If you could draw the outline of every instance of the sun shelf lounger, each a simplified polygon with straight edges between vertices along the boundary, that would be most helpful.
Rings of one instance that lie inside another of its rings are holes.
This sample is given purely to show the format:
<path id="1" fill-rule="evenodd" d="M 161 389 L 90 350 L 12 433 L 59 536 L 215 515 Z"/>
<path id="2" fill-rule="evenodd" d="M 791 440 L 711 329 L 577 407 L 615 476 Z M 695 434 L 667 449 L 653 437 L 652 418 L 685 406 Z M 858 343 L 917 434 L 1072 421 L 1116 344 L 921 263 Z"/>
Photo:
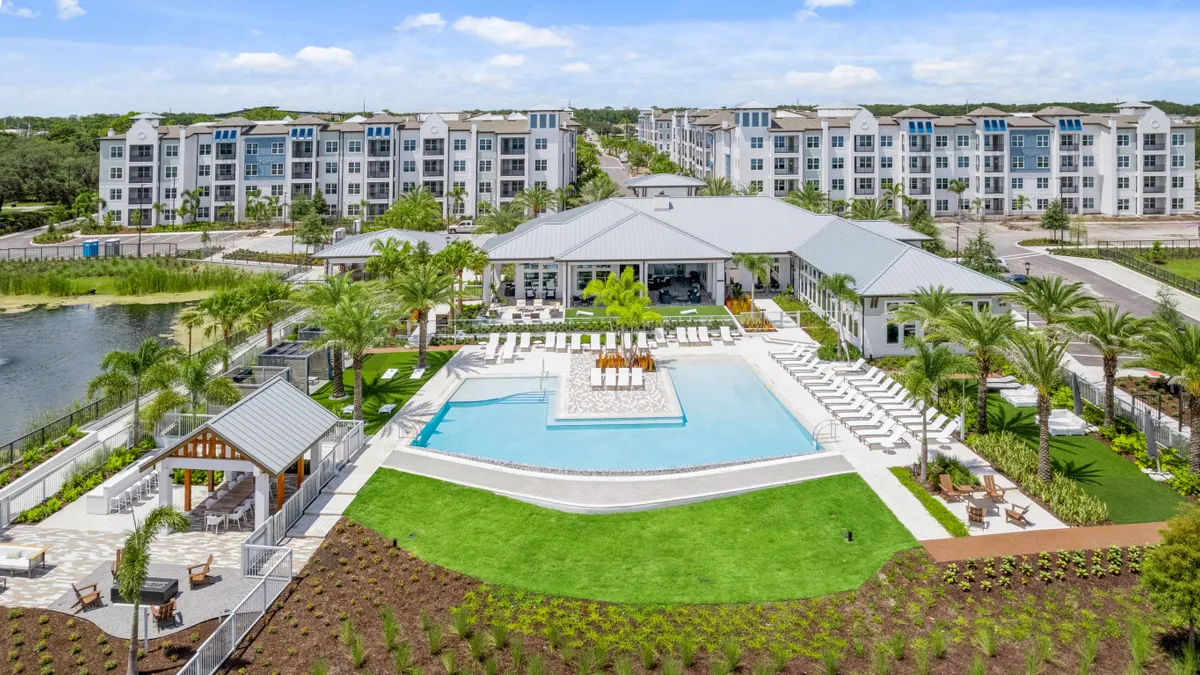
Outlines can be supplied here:
<path id="1" fill-rule="evenodd" d="M 501 357 L 502 362 L 511 363 L 515 361 L 515 354 L 517 343 L 515 336 L 505 341 L 503 348 L 502 346 Z"/>
<path id="2" fill-rule="evenodd" d="M 708 328 L 705 326 L 700 326 L 698 329 L 698 335 L 699 341 L 702 346 L 711 346 L 712 342 L 708 333 Z"/>
<path id="3" fill-rule="evenodd" d="M 880 448 L 883 449 L 891 449 L 901 444 L 905 431 L 903 428 L 898 428 L 885 438 L 874 438 L 863 441 L 871 449 Z"/>
<path id="4" fill-rule="evenodd" d="M 613 368 L 606 368 L 604 371 L 604 387 L 607 389 L 615 389 L 617 386 L 617 369 Z"/>
<path id="5" fill-rule="evenodd" d="M 632 334 L 628 333 L 622 333 L 622 345 L 623 349 L 627 352 L 631 352 L 633 348 L 633 338 Z"/>
<path id="6" fill-rule="evenodd" d="M 1037 389 L 1031 385 L 1027 385 L 1016 389 L 1001 391 L 1001 397 L 1006 401 L 1015 407 L 1031 407 L 1037 405 Z"/>
<path id="7" fill-rule="evenodd" d="M 591 351 L 599 351 L 601 346 L 601 333 L 591 333 L 590 337 L 588 349 Z"/>
<path id="8" fill-rule="evenodd" d="M 568 351 L 568 335 L 565 333 L 557 333 L 556 340 L 555 351 L 565 353 Z"/>
<path id="9" fill-rule="evenodd" d="M 1049 428 L 1050 434 L 1055 436 L 1072 435 L 1085 435 L 1087 431 L 1087 423 L 1081 418 L 1075 415 L 1072 411 L 1065 409 L 1054 409 L 1050 411 L 1049 422 Z"/>
<path id="10" fill-rule="evenodd" d="M 390 380 L 394 378 L 398 372 L 398 369 L 394 368 L 388 368 L 381 377 L 380 380 Z"/>
<path id="11" fill-rule="evenodd" d="M 680 347 L 689 345 L 689 339 L 684 328 L 682 327 L 676 327 L 676 339 Z"/>
<path id="12" fill-rule="evenodd" d="M 866 361 L 860 358 L 856 362 L 849 364 L 835 364 L 833 367 L 836 372 L 844 372 L 848 373 L 857 372 L 865 365 Z"/>
<path id="13" fill-rule="evenodd" d="M 638 389 L 644 388 L 645 385 L 644 380 L 644 372 L 642 368 L 631 368 L 631 388 Z"/>
<path id="14" fill-rule="evenodd" d="M 494 363 L 498 357 L 499 351 L 499 343 L 500 335 L 497 333 L 492 333 L 485 348 L 484 357 L 485 363 Z"/>
<path id="15" fill-rule="evenodd" d="M 557 336 L 555 332 L 548 332 L 545 336 L 544 348 L 546 352 L 555 352 L 556 346 Z"/>
<path id="16" fill-rule="evenodd" d="M 597 367 L 592 367 L 590 374 L 590 384 L 593 389 L 597 389 L 602 388 L 603 384 L 602 377 L 602 370 Z"/>
<path id="17" fill-rule="evenodd" d="M 649 348 L 647 335 L 645 331 L 640 331 L 637 335 L 637 347 L 639 351 L 648 351 Z"/>
<path id="18" fill-rule="evenodd" d="M 580 352 L 582 348 L 581 341 L 582 335 L 578 333 L 573 333 L 570 337 L 570 352 Z"/>
<path id="19" fill-rule="evenodd" d="M 996 378 L 989 378 L 987 385 L 988 390 L 997 390 L 1018 389 L 1022 386 L 1018 380 L 1012 376 L 1003 376 Z"/>
<path id="20" fill-rule="evenodd" d="M 353 414 L 354 407 L 353 404 L 348 404 L 342 407 L 341 413 L 345 414 Z"/>
<path id="21" fill-rule="evenodd" d="M 902 427 L 898 427 L 894 420 L 885 420 L 883 425 L 878 429 L 873 429 L 861 430 L 855 433 L 862 442 L 867 443 L 874 439 L 885 438 L 889 436 L 898 428 L 902 429 Z"/>
<path id="22" fill-rule="evenodd" d="M 520 351 L 525 352 L 531 351 L 531 333 L 527 332 L 523 332 L 520 336 Z"/>
<path id="23" fill-rule="evenodd" d="M 720 328 L 720 334 L 722 343 L 726 345 L 734 345 L 734 339 L 730 330 L 729 326 L 723 325 Z"/>
<path id="24" fill-rule="evenodd" d="M 861 413 L 870 408 L 872 404 L 859 394 L 846 403 L 826 405 L 826 409 L 836 416 L 851 416 L 857 413 Z"/>
<path id="25" fill-rule="evenodd" d="M 604 346 L 606 350 L 611 351 L 616 350 L 617 346 L 617 341 L 615 332 L 609 332 L 605 334 L 605 341 Z"/>
<path id="26" fill-rule="evenodd" d="M 700 346 L 700 342 L 698 332 L 696 326 L 689 326 L 686 328 L 686 332 L 690 346 Z"/>
<path id="27" fill-rule="evenodd" d="M 848 419 L 843 421 L 843 424 L 852 431 L 857 428 L 862 429 L 876 428 L 882 423 L 885 418 L 885 414 L 882 410 L 876 409 L 869 417 L 860 419 Z"/>
<path id="28" fill-rule="evenodd" d="M 617 371 L 617 388 L 629 388 L 630 382 L 630 368 L 619 368 Z"/>
<path id="29" fill-rule="evenodd" d="M 667 338 L 664 329 L 660 327 L 656 327 L 654 330 L 655 342 L 656 342 L 655 347 L 659 347 L 659 348 L 667 346 Z"/>

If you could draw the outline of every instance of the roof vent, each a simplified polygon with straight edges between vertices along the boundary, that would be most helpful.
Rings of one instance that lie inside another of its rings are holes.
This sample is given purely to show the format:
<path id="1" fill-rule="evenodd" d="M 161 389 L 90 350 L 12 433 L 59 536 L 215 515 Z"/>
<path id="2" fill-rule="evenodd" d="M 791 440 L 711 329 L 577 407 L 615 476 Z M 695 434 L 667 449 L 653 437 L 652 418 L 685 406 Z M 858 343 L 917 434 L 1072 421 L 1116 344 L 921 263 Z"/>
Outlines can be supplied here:
<path id="1" fill-rule="evenodd" d="M 670 199 L 666 194 L 660 193 L 654 196 L 654 201 L 653 205 L 654 211 L 669 211 L 672 207 Z"/>
<path id="2" fill-rule="evenodd" d="M 107 137 L 111 137 L 115 136 L 115 129 L 111 128 L 109 128 L 107 132 Z"/>

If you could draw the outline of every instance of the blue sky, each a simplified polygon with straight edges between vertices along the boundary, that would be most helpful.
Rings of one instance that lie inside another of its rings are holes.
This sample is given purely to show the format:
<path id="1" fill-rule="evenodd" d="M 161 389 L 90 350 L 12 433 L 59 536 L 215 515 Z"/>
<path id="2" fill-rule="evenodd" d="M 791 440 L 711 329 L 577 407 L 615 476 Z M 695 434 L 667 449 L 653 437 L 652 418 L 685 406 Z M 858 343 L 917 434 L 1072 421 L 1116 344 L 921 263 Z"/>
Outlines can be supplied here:
<path id="1" fill-rule="evenodd" d="M 1003 3 L 889 2 L 878 0 L 761 0 L 752 3 L 705 0 L 609 0 L 605 2 L 441 2 L 213 0 L 0 0 L 0 114 L 59 114 L 145 110 L 216 111 L 258 105 L 311 109 L 358 109 L 407 111 L 435 104 L 466 108 L 519 108 L 541 101 L 589 106 L 721 106 L 754 97 L 771 103 L 876 102 L 944 102 L 1147 99 L 1200 101 L 1200 42 L 1193 37 L 1200 20 L 1200 2 L 1008 1 Z"/>

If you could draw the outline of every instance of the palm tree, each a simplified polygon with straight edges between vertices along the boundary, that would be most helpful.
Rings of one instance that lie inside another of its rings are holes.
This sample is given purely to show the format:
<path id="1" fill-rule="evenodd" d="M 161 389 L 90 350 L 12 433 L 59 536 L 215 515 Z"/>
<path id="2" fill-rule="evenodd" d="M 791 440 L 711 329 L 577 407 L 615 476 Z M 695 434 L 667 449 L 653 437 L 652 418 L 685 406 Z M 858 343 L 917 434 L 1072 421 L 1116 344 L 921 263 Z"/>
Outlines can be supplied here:
<path id="1" fill-rule="evenodd" d="M 616 197 L 620 194 L 620 188 L 606 173 L 600 173 L 585 183 L 580 192 L 580 200 L 584 203 L 593 203 Z"/>
<path id="2" fill-rule="evenodd" d="M 786 195 L 783 200 L 793 205 L 814 213 L 827 213 L 829 209 L 829 196 L 821 190 L 817 182 L 805 182 L 801 190 L 793 190 Z"/>
<path id="3" fill-rule="evenodd" d="M 1066 282 L 1061 276 L 1049 276 L 1045 277 L 1030 277 L 1025 286 L 1010 299 L 1042 318 L 1048 326 L 1061 325 L 1071 317 L 1095 306 L 1097 301 L 1084 293 L 1082 282 Z"/>
<path id="4" fill-rule="evenodd" d="M 1067 323 L 1073 332 L 1073 339 L 1084 342 L 1098 351 L 1101 355 L 1105 388 L 1104 425 L 1110 427 L 1115 424 L 1115 404 L 1114 389 L 1119 357 L 1137 352 L 1141 335 L 1146 331 L 1150 321 L 1134 317 L 1130 312 L 1123 312 L 1113 305 L 1102 305 L 1096 304 L 1088 313 L 1070 318 Z"/>
<path id="5" fill-rule="evenodd" d="M 302 305 L 311 309 L 318 316 L 337 307 L 344 298 L 353 295 L 361 295 L 364 287 L 352 284 L 345 274 L 326 278 L 320 283 L 310 284 L 306 286 L 300 300 Z M 346 397 L 343 379 L 344 350 L 335 346 L 332 350 L 332 366 L 331 370 L 332 384 L 331 400 L 339 400 Z"/>
<path id="6" fill-rule="evenodd" d="M 582 294 L 582 298 L 595 298 L 595 305 L 606 307 L 606 314 L 617 317 L 619 322 L 623 321 L 631 327 L 633 321 L 642 318 L 642 323 L 660 321 L 662 316 L 644 309 L 650 302 L 648 289 L 644 283 L 635 279 L 633 266 L 623 268 L 619 276 L 613 272 L 603 279 L 597 277 L 588 283 Z"/>
<path id="7" fill-rule="evenodd" d="M 160 419 L 169 410 L 187 405 L 193 415 L 200 413 L 202 408 L 201 403 L 210 402 L 225 406 L 231 405 L 241 398 L 240 391 L 232 380 L 226 377 L 212 377 L 216 364 L 228 358 L 227 349 L 222 345 L 214 345 L 214 347 L 182 359 L 177 364 L 178 383 L 185 389 L 186 397 L 171 389 L 167 390 L 154 401 L 154 420 Z M 146 416 L 149 420 L 152 414 L 148 411 Z"/>
<path id="8" fill-rule="evenodd" d="M 969 188 L 968 183 L 961 179 L 956 178 L 950 181 L 947 188 L 956 195 L 954 210 L 957 211 L 960 209 L 961 199 L 962 194 Z"/>
<path id="9" fill-rule="evenodd" d="M 910 323 L 916 323 L 920 325 L 925 339 L 934 344 L 939 344 L 945 341 L 938 331 L 940 321 L 948 316 L 958 304 L 961 298 L 953 294 L 952 290 L 940 285 L 934 286 L 920 287 L 909 297 L 913 302 L 899 305 L 890 318 L 889 323 L 899 325 Z"/>
<path id="10" fill-rule="evenodd" d="M 825 291 L 833 300 L 835 328 L 839 338 L 839 344 L 848 359 L 849 355 L 847 343 L 843 331 L 843 303 L 859 303 L 860 295 L 854 290 L 855 280 L 853 276 L 845 273 L 838 273 L 822 277 L 817 286 L 818 290 Z"/>
<path id="11" fill-rule="evenodd" d="M 1200 328 L 1193 324 L 1186 324 L 1180 329 L 1158 323 L 1142 342 L 1141 349 L 1143 356 L 1135 365 L 1160 371 L 1169 375 L 1187 392 L 1189 420 L 1193 430 L 1189 443 L 1189 467 L 1193 474 L 1200 474 L 1200 433 L 1195 432 L 1200 416 Z"/>
<path id="12" fill-rule="evenodd" d="M 737 190 L 728 178 L 716 176 L 708 176 L 703 179 L 705 186 L 699 189 L 698 194 L 704 196 L 727 196 L 736 194 Z"/>
<path id="13" fill-rule="evenodd" d="M 661 324 L 663 320 L 662 315 L 646 308 L 649 303 L 649 297 L 638 297 L 632 304 L 623 304 L 619 301 L 606 306 L 606 314 L 617 318 L 618 326 L 622 329 L 622 342 L 626 329 L 629 333 L 649 325 L 654 326 Z M 636 354 L 636 346 L 633 348 Z"/>
<path id="14" fill-rule="evenodd" d="M 463 240 L 456 240 L 448 245 L 435 256 L 435 260 L 447 271 L 455 276 L 457 288 L 457 300 L 459 313 L 463 312 L 463 277 L 466 270 L 471 269 L 479 263 L 480 256 L 484 257 L 483 266 L 487 266 L 486 253 L 469 241 Z"/>
<path id="15" fill-rule="evenodd" d="M 468 196 L 468 192 L 463 185 L 455 184 L 446 194 L 447 198 L 453 206 L 454 213 L 458 214 Z"/>
<path id="16" fill-rule="evenodd" d="M 180 192 L 182 201 L 179 211 L 180 216 L 192 216 L 192 222 L 194 223 L 202 197 L 202 189 L 198 187 L 190 190 L 185 189 Z"/>
<path id="17" fill-rule="evenodd" d="M 294 307 L 294 296 L 291 284 L 276 277 L 265 275 L 259 275 L 243 289 L 246 301 L 246 310 L 245 322 L 252 326 L 265 328 L 266 334 L 266 347 L 270 348 L 273 343 L 273 330 L 275 323 L 288 315 Z"/>
<path id="18" fill-rule="evenodd" d="M 155 215 L 153 226 L 161 225 L 161 220 L 163 211 L 165 207 L 162 203 L 158 202 L 154 202 L 151 206 L 153 211 Z"/>
<path id="19" fill-rule="evenodd" d="M 751 302 L 753 306 L 755 281 L 764 285 L 768 284 L 770 272 L 775 259 L 765 254 L 754 254 L 742 252 L 733 254 L 732 261 L 736 266 L 752 275 L 751 292 Z"/>
<path id="20" fill-rule="evenodd" d="M 384 227 L 395 227 L 403 229 L 424 230 L 429 230 L 441 220 L 442 208 L 433 193 L 421 186 L 406 193 L 399 199 L 382 215 L 377 217 L 376 221 Z"/>
<path id="21" fill-rule="evenodd" d="M 738 188 L 735 194 L 742 196 L 755 196 L 761 193 L 761 189 L 753 180 L 751 182 Z"/>
<path id="22" fill-rule="evenodd" d="M 578 199 L 575 194 L 574 186 L 568 185 L 567 186 L 558 188 L 553 191 L 552 198 L 552 205 L 555 211 L 560 212 L 567 210 L 574 207 L 578 203 Z"/>
<path id="23" fill-rule="evenodd" d="M 1027 195 L 1023 194 L 1020 194 L 1014 198 L 1013 206 L 1023 218 L 1024 210 L 1031 205 L 1031 201 Z"/>
<path id="24" fill-rule="evenodd" d="M 206 315 L 200 310 L 194 307 L 190 307 L 181 311 L 177 318 L 180 324 L 187 329 L 188 333 L 187 354 L 192 354 L 192 339 L 194 329 L 203 327 L 207 319 Z"/>
<path id="25" fill-rule="evenodd" d="M 850 219 L 855 220 L 892 220 L 899 217 L 895 210 L 887 206 L 887 203 L 881 199 L 868 198 L 866 199 L 857 199 L 850 202 Z"/>
<path id="26" fill-rule="evenodd" d="M 1038 479 L 1048 483 L 1052 477 L 1052 468 L 1049 441 L 1049 421 L 1052 394 L 1062 383 L 1063 370 L 1062 361 L 1067 352 L 1067 342 L 1056 340 L 1046 332 L 1034 329 L 1015 330 L 1008 345 L 1000 351 L 1022 379 L 1037 390 L 1037 413 L 1039 429 Z"/>
<path id="27" fill-rule="evenodd" d="M 168 389 L 176 379 L 177 373 L 176 363 L 183 355 L 182 348 L 175 346 L 164 346 L 155 338 L 147 338 L 133 352 L 111 351 L 105 354 L 100 363 L 101 373 L 88 382 L 87 396 L 91 397 L 100 390 L 107 395 L 122 398 L 132 398 L 133 404 L 131 434 L 131 445 L 136 445 L 141 436 L 141 398 L 148 393 Z"/>
<path id="28" fill-rule="evenodd" d="M 505 202 L 481 215 L 477 221 L 476 233 L 505 234 L 514 230 L 526 220 L 526 214 L 521 205 L 514 202 Z"/>
<path id="29" fill-rule="evenodd" d="M 186 515 L 172 506 L 159 506 L 150 511 L 139 525 L 134 517 L 134 529 L 126 535 L 115 575 L 119 593 L 125 602 L 133 604 L 131 633 L 127 664 L 127 675 L 137 675 L 140 671 L 138 664 L 139 624 L 141 590 L 149 576 L 150 548 L 162 530 L 174 533 L 187 531 L 191 524 Z"/>
<path id="30" fill-rule="evenodd" d="M 199 302 L 196 307 L 207 317 L 209 324 L 205 330 L 205 336 L 211 338 L 219 331 L 226 349 L 231 347 L 230 339 L 232 332 L 245 323 L 245 316 L 247 305 L 245 293 L 230 288 L 221 288 L 213 295 Z M 227 359 L 224 363 L 224 368 L 228 369 Z"/>
<path id="31" fill-rule="evenodd" d="M 983 220 L 983 211 L 984 201 L 981 197 L 976 197 L 971 202 L 973 207 L 976 211 L 978 219 L 981 221 Z"/>
<path id="32" fill-rule="evenodd" d="M 396 325 L 396 317 L 393 311 L 374 297 L 361 292 L 351 292 L 345 294 L 334 307 L 318 312 L 317 323 L 325 330 L 313 341 L 316 346 L 327 346 L 349 353 L 354 374 L 353 419 L 362 421 L 363 368 L 364 356 L 367 349 L 386 345 L 391 339 L 391 331 Z"/>
<path id="33" fill-rule="evenodd" d="M 1015 320 L 1010 311 L 998 314 L 963 305 L 949 312 L 941 321 L 941 326 L 948 338 L 974 353 L 978 368 L 978 381 L 976 433 L 983 435 L 988 433 L 987 403 L 988 377 L 995 367 L 997 358 L 1002 350 L 1008 347 L 1016 328 Z"/>
<path id="34" fill-rule="evenodd" d="M 395 300 L 405 313 L 415 313 L 418 324 L 418 361 L 417 368 L 422 369 L 427 365 L 426 353 L 427 347 L 428 315 L 437 305 L 452 305 L 455 298 L 454 286 L 456 281 L 452 275 L 444 273 L 434 265 L 418 265 L 409 270 L 394 283 Z"/>
<path id="35" fill-rule="evenodd" d="M 532 211 L 532 218 L 536 218 L 542 213 L 548 210 L 549 206 L 552 202 L 553 197 L 551 192 L 540 184 L 536 183 L 531 187 L 526 188 L 519 193 L 514 201 L 518 202 L 521 206 Z"/>
<path id="36" fill-rule="evenodd" d="M 969 372 L 971 365 L 967 357 L 955 353 L 946 345 L 934 345 L 914 336 L 905 343 L 913 352 L 913 357 L 905 366 L 900 379 L 912 397 L 921 402 L 922 425 L 921 432 L 920 479 L 923 484 L 927 481 L 928 465 L 928 418 L 926 411 L 933 406 L 939 392 L 948 382 L 948 378 L 952 375 Z"/>
<path id="37" fill-rule="evenodd" d="M 389 237 L 385 239 L 377 239 L 372 242 L 372 251 L 374 255 L 367 261 L 367 271 L 371 278 L 392 279 L 396 278 L 405 266 L 412 251 L 412 246 L 408 241 L 402 243 L 393 237 Z"/>

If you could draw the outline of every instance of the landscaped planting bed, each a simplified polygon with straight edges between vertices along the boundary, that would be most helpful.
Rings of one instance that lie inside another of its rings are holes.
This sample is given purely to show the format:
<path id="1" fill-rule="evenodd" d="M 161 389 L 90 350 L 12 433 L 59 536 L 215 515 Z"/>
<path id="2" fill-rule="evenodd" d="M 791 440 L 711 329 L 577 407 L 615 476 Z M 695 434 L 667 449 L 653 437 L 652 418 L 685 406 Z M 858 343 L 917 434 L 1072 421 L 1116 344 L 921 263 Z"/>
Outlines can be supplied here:
<path id="1" fill-rule="evenodd" d="M 452 358 L 455 352 L 450 350 L 427 351 L 427 370 L 422 378 L 415 380 L 409 379 L 419 358 L 416 350 L 366 355 L 363 365 L 363 403 L 364 433 L 370 435 L 375 433 L 447 362 Z M 345 406 L 353 404 L 354 370 L 348 367 L 343 371 L 343 381 L 346 398 L 333 400 L 329 397 L 333 394 L 332 383 L 328 383 L 312 395 L 312 398 L 343 419 L 350 419 L 351 415 L 341 412 Z M 384 373 L 393 368 L 399 371 L 390 381 L 381 379 Z M 397 407 L 390 413 L 379 413 L 379 408 L 387 404 L 393 404 Z"/>
<path id="2" fill-rule="evenodd" d="M 247 249 L 240 249 L 224 254 L 222 259 L 298 265 L 309 265 L 320 264 L 320 261 L 306 254 L 300 253 L 274 253 L 255 251 Z"/>
<path id="3" fill-rule="evenodd" d="M 484 583 L 427 562 L 363 526 L 343 519 L 222 671 L 254 675 L 326 673 L 391 673 L 445 675 L 650 675 L 758 675 L 824 673 L 1024 673 L 1030 664 L 1037 673 L 1127 673 L 1135 654 L 1151 675 L 1171 672 L 1159 639 L 1164 627 L 1137 586 L 1142 550 L 1052 553 L 1048 555 L 933 564 L 920 549 L 900 554 L 858 589 L 824 597 L 762 604 L 666 605 L 617 604 L 540 595 Z M 540 551 L 528 549 L 525 557 L 538 558 Z M 974 661 L 982 662 L 983 670 L 971 670 Z"/>
<path id="4" fill-rule="evenodd" d="M 0 608 L 8 617 L 7 672 L 35 674 L 101 675 L 108 672 L 125 673 L 128 656 L 128 640 L 109 636 L 82 616 L 73 616 L 56 612 L 23 608 Z M 139 669 L 144 673 L 173 673 L 183 665 L 216 627 L 217 621 L 211 620 L 168 638 L 150 640 L 150 649 L 139 659 Z"/>
<path id="5" fill-rule="evenodd" d="M 1116 387 L 1132 395 L 1151 394 L 1160 394 L 1157 402 L 1155 397 L 1144 397 L 1140 399 L 1149 406 L 1156 407 L 1161 400 L 1162 413 L 1178 421 L 1182 413 L 1184 425 L 1190 426 L 1191 420 L 1186 408 L 1181 413 L 1178 398 L 1169 391 L 1167 377 L 1154 378 L 1147 376 L 1123 376 L 1115 380 Z"/>
<path id="6" fill-rule="evenodd" d="M 14 522 L 19 523 L 34 524 L 46 519 L 131 464 L 143 454 L 154 447 L 153 440 L 146 439 L 133 448 L 121 447 L 109 452 L 102 452 L 77 465 L 66 478 L 60 490 L 41 503 L 20 513 L 15 517 Z"/>
<path id="7" fill-rule="evenodd" d="M 85 436 L 77 427 L 72 425 L 62 437 L 48 442 L 43 445 L 26 448 L 21 452 L 21 456 L 6 467 L 0 471 L 0 487 L 6 486 L 35 467 L 43 463 Z"/>

